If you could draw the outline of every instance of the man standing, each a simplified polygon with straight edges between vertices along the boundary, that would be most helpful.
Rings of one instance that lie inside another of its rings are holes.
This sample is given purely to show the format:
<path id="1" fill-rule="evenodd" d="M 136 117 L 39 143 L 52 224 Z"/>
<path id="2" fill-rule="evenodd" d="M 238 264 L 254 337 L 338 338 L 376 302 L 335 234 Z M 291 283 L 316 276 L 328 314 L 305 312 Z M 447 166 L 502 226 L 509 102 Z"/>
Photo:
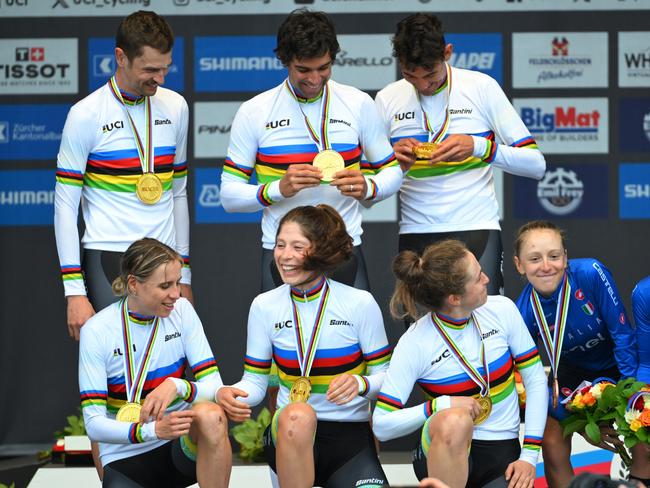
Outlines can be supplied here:
<path id="1" fill-rule="evenodd" d="M 452 68 L 448 63 L 452 53 L 452 45 L 445 43 L 441 22 L 434 14 L 417 13 L 400 21 L 393 39 L 393 53 L 400 63 L 403 79 L 390 84 L 377 94 L 376 102 L 400 165 L 407 172 L 400 194 L 401 209 L 399 251 L 409 249 L 421 253 L 430 243 L 451 237 L 463 241 L 478 259 L 483 270 L 491 280 L 487 290 L 491 294 L 499 293 L 503 288 L 502 265 L 503 257 L 497 201 L 494 189 L 492 166 L 512 174 L 540 179 L 545 171 L 545 160 L 535 141 L 496 81 L 485 74 L 463 69 Z"/>
<path id="2" fill-rule="evenodd" d="M 279 28 L 275 53 L 288 70 L 288 78 L 280 85 L 242 104 L 233 121 L 229 146 L 222 177 L 221 196 L 224 209 L 229 212 L 252 212 L 263 209 L 262 228 L 262 290 L 266 291 L 282 284 L 272 259 L 278 221 L 289 210 L 297 206 L 324 203 L 334 207 L 342 216 L 355 245 L 354 259 L 343 266 L 335 275 L 337 280 L 361 289 L 368 289 L 368 280 L 361 248 L 361 220 L 360 203 L 369 204 L 382 200 L 397 191 L 402 181 L 402 172 L 395 158 L 371 98 L 360 90 L 330 80 L 333 61 L 340 50 L 333 23 L 325 13 L 298 9 L 290 14 Z M 255 169 L 257 185 L 248 181 Z"/>
<path id="3" fill-rule="evenodd" d="M 79 330 L 90 316 L 114 301 L 110 285 L 119 272 L 120 256 L 132 242 L 143 237 L 153 237 L 175 248 L 184 258 L 182 294 L 191 300 L 189 260 L 189 221 L 186 188 L 187 171 L 186 150 L 188 123 L 188 106 L 181 95 L 161 87 L 172 61 L 173 34 L 168 23 L 154 12 L 138 11 L 125 18 L 118 27 L 115 50 L 116 72 L 109 82 L 73 106 L 66 120 L 57 162 L 54 223 L 58 253 L 67 302 L 67 323 L 70 336 L 78 340 Z M 81 258 L 77 220 L 80 200 L 82 209 L 85 231 L 81 244 L 83 248 L 83 265 Z"/>

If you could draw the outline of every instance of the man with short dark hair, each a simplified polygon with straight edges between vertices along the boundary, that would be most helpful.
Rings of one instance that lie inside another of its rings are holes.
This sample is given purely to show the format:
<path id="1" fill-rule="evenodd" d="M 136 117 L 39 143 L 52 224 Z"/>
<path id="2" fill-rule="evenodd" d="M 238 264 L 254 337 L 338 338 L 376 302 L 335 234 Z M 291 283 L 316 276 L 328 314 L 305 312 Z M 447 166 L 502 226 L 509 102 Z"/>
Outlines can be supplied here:
<path id="1" fill-rule="evenodd" d="M 123 19 L 117 30 L 115 53 L 117 69 L 110 81 L 72 107 L 66 120 L 57 162 L 54 223 L 58 253 L 67 302 L 67 322 L 70 336 L 78 340 L 80 329 L 89 317 L 114 301 L 110 285 L 119 272 L 119 258 L 132 242 L 143 237 L 153 237 L 175 248 L 184 258 L 182 294 L 191 300 L 189 260 L 189 220 L 186 187 L 187 172 L 186 153 L 188 122 L 188 106 L 181 95 L 161 87 L 172 62 L 173 33 L 168 23 L 154 12 L 138 11 Z M 83 249 L 83 265 L 81 260 L 77 219 L 80 200 L 82 204 L 85 233 L 81 242 Z"/>
<path id="2" fill-rule="evenodd" d="M 277 36 L 276 55 L 288 69 L 288 78 L 281 84 L 242 104 L 233 121 L 229 146 L 222 177 L 221 198 L 224 209 L 229 212 L 252 212 L 263 209 L 262 228 L 262 291 L 281 285 L 281 281 L 272 260 L 278 221 L 289 210 L 297 206 L 327 203 L 341 214 L 354 241 L 355 251 L 353 259 L 336 272 L 336 280 L 359 288 L 368 289 L 367 273 L 361 250 L 361 220 L 360 203 L 369 204 L 382 200 L 397 191 L 402 181 L 402 175 L 371 98 L 360 90 L 330 80 L 333 63 L 339 48 L 333 23 L 325 13 L 299 9 L 291 13 L 280 26 Z M 254 170 L 257 175 L 257 185 L 248 182 Z"/>
<path id="3" fill-rule="evenodd" d="M 495 195 L 492 166 L 512 174 L 540 179 L 545 171 L 545 161 L 533 138 L 496 81 L 483 73 L 451 67 L 448 63 L 453 49 L 445 40 L 440 20 L 433 14 L 419 13 L 411 15 L 399 22 L 393 41 L 393 53 L 400 65 L 403 79 L 390 84 L 377 94 L 376 102 L 397 157 L 406 175 L 400 193 L 401 209 L 399 251 L 409 249 L 421 253 L 430 243 L 449 238 L 462 240 L 479 260 L 482 269 L 490 279 L 489 294 L 499 293 L 503 288 L 502 265 L 503 257 L 497 199 Z"/>

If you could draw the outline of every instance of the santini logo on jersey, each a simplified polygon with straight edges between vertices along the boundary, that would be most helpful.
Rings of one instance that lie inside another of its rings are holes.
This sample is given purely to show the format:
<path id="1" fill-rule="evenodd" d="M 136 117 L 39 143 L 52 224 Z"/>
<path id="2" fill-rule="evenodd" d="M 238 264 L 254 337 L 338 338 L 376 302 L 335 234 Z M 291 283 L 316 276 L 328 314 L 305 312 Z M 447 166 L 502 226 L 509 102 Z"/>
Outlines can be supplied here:
<path id="1" fill-rule="evenodd" d="M 173 339 L 181 337 L 181 333 L 177 331 L 176 333 L 165 335 L 165 342 L 166 342 Z"/>
<path id="2" fill-rule="evenodd" d="M 351 326 L 351 325 L 348 321 L 344 320 L 340 320 L 332 319 L 331 318 L 330 325 L 344 325 Z"/>
<path id="3" fill-rule="evenodd" d="M 171 120 L 167 119 L 156 119 L 155 121 L 155 125 L 170 125 L 172 124 Z"/>

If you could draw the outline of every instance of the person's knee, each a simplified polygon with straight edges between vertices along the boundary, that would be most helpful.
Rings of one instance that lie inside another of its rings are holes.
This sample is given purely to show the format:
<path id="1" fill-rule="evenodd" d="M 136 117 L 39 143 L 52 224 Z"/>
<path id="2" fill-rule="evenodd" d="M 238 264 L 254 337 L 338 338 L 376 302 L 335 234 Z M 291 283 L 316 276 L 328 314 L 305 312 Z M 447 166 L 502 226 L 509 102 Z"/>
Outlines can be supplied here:
<path id="1" fill-rule="evenodd" d="M 470 414 L 466 409 L 458 408 L 449 408 L 437 413 L 429 423 L 429 435 L 432 445 L 444 446 L 451 449 L 466 449 L 471 441 L 473 430 L 473 423 Z"/>
<path id="2" fill-rule="evenodd" d="M 192 409 L 195 415 L 193 426 L 196 426 L 196 434 L 212 443 L 217 443 L 223 440 L 227 435 L 227 427 L 228 427 L 226 414 L 220 406 L 214 403 L 208 402 L 202 402 L 194 405 Z"/>
<path id="3" fill-rule="evenodd" d="M 290 441 L 298 441 L 311 440 L 316 429 L 317 420 L 316 415 L 312 407 L 304 403 L 292 403 L 283 408 L 279 415 L 278 422 L 278 438 Z"/>

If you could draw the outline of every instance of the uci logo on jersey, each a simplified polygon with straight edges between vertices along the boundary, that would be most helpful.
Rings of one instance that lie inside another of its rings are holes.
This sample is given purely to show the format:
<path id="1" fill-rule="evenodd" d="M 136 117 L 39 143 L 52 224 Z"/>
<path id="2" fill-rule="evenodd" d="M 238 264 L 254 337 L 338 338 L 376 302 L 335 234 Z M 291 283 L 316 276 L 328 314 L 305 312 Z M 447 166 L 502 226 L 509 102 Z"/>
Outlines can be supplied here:
<path id="1" fill-rule="evenodd" d="M 446 349 L 443 353 L 431 362 L 431 365 L 434 365 L 441 361 L 443 359 L 448 358 L 450 357 L 450 353 L 449 349 Z"/>
<path id="2" fill-rule="evenodd" d="M 291 119 L 287 118 L 286 119 L 282 119 L 274 121 L 268 122 L 267 121 L 266 126 L 265 125 L 266 130 L 273 129 L 281 127 L 288 127 L 290 124 L 290 120 Z"/>
<path id="3" fill-rule="evenodd" d="M 411 112 L 399 113 L 394 115 L 394 121 L 396 122 L 404 120 L 411 120 L 415 118 L 415 112 L 413 111 L 409 111 Z"/>
<path id="4" fill-rule="evenodd" d="M 283 322 L 276 322 L 274 325 L 274 329 L 277 331 L 281 330 L 284 328 L 292 328 L 292 320 L 287 320 Z"/>
<path id="5" fill-rule="evenodd" d="M 118 121 L 111 123 L 103 125 L 102 128 L 103 133 L 106 133 L 111 131 L 114 129 L 119 129 L 124 128 L 124 125 L 122 120 L 118 120 Z"/>

